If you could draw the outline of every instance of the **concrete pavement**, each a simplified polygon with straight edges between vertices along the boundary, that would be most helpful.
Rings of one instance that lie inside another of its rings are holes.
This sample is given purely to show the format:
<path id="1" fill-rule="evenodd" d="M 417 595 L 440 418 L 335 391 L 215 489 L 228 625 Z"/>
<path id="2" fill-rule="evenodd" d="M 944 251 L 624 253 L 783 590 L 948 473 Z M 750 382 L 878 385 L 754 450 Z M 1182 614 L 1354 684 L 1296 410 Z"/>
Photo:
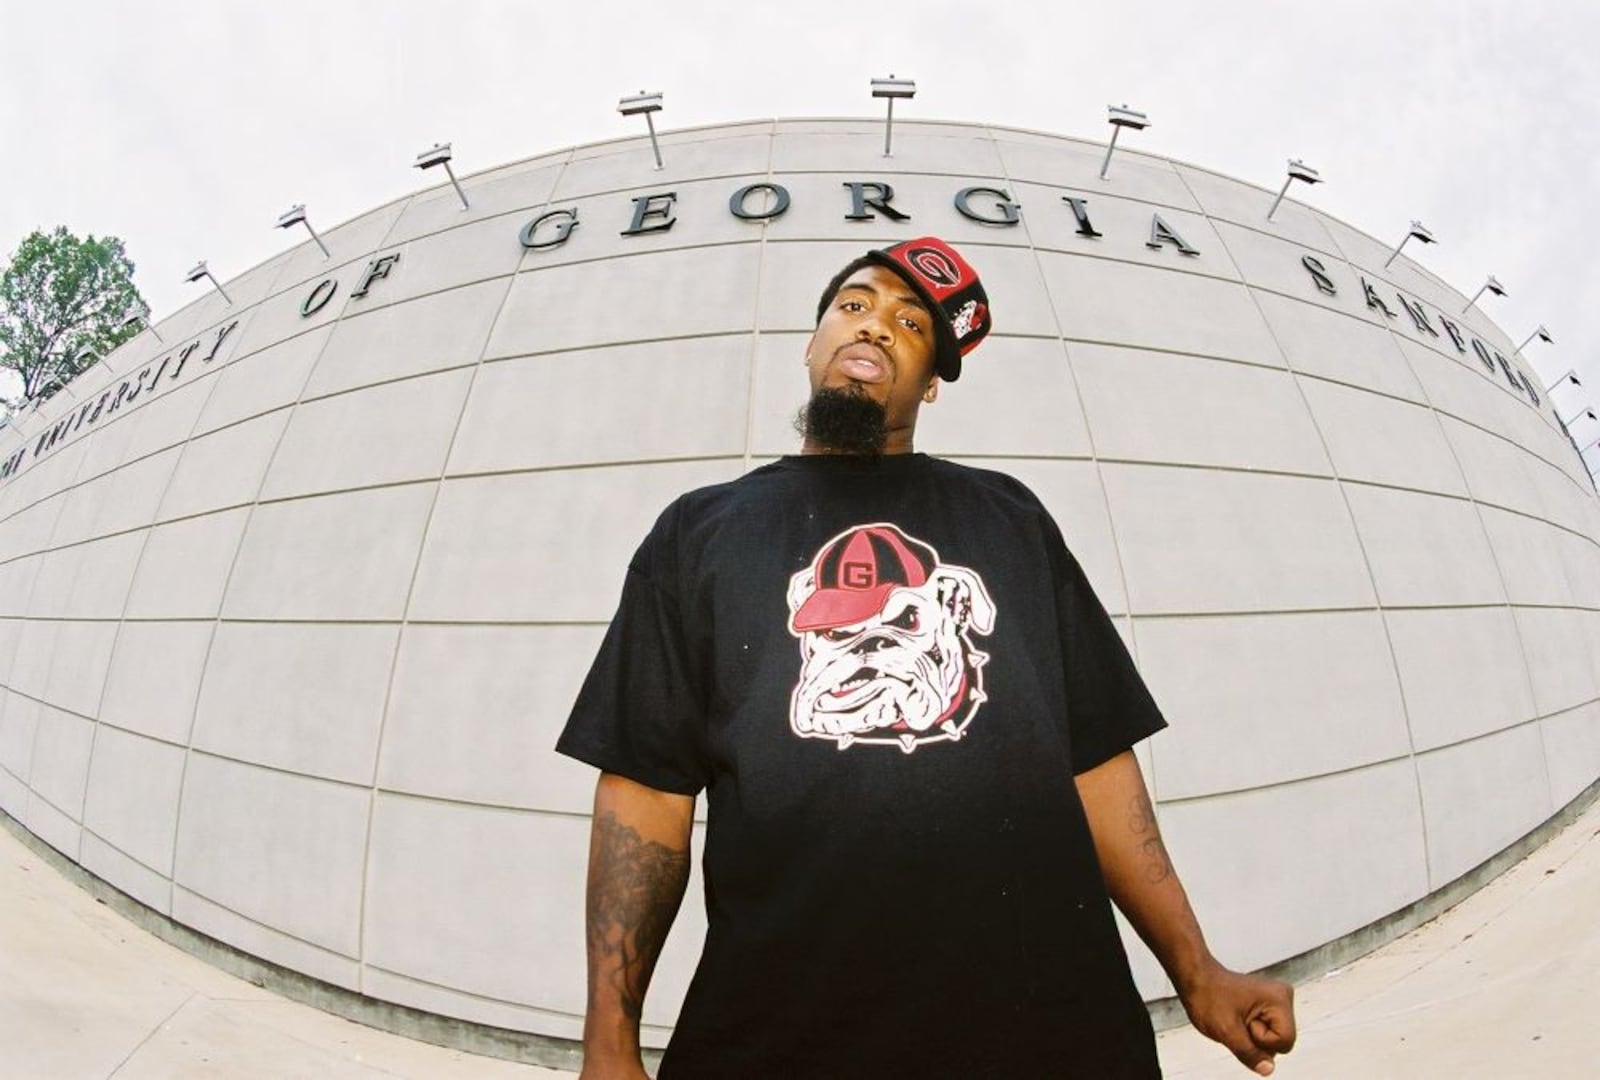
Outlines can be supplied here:
<path id="1" fill-rule="evenodd" d="M 186 1080 L 256 1078 L 319 1080 L 565 1078 L 572 1074 L 449 1050 L 364 1027 L 264 990 L 167 945 L 99 903 L 8 832 L 0 828 L 0 1076 L 22 1080 Z M 1357 962 L 1297 988 L 1301 1046 L 1280 1061 L 1279 1078 L 1511 1079 L 1600 1077 L 1600 808 L 1599 801 L 1530 857 L 1442 916 Z M 1170 1080 L 1249 1077 L 1224 1050 L 1182 1027 L 1159 1036 L 1163 1066 Z"/>
<path id="2" fill-rule="evenodd" d="M 7 1080 L 372 1080 L 526 1080 L 574 1075 L 450 1050 L 369 1028 L 287 999 L 221 971 L 149 934 L 91 897 L 5 829 L 0 829 L 0 1078 Z"/>
<path id="3" fill-rule="evenodd" d="M 1310 1078 L 1393 1080 L 1559 1080 L 1600 1077 L 1600 802 L 1595 802 L 1570 825 L 1520 863 L 1441 916 L 1363 958 L 1295 989 L 1300 1038 L 1295 1052 L 1279 1059 L 1278 1080 Z M 1184 1026 L 1158 1036 L 1164 1070 L 1169 1080 L 1206 1080 L 1249 1076 L 1225 1050 Z"/>

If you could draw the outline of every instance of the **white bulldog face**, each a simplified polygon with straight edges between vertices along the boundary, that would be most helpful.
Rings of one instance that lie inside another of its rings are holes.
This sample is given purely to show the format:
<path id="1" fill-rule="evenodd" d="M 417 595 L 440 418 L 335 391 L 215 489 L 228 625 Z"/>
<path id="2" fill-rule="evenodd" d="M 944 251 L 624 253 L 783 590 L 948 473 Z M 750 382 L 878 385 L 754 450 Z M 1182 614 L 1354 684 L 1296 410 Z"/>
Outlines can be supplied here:
<path id="1" fill-rule="evenodd" d="M 958 739 L 983 696 L 980 669 L 989 657 L 973 648 L 968 633 L 991 631 L 995 609 L 980 578 L 965 567 L 937 566 L 920 587 L 900 586 L 888 592 L 879 611 L 857 623 L 801 632 L 802 673 L 791 698 L 791 727 L 798 736 L 835 739 L 841 749 L 855 742 L 891 743 L 909 752 L 922 742 Z M 795 574 L 789 593 L 792 613 L 815 591 L 811 570 Z"/>

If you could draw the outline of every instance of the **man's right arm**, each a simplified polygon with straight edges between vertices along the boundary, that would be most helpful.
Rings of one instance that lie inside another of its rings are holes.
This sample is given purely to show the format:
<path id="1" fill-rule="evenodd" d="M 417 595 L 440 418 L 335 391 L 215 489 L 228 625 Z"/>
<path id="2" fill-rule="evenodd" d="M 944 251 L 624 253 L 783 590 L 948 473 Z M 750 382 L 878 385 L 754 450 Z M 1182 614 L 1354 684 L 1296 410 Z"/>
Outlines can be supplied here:
<path id="1" fill-rule="evenodd" d="M 639 1027 L 644 996 L 661 949 L 683 897 L 690 871 L 689 847 L 694 797 L 659 791 L 612 773 L 602 773 L 596 787 L 587 884 L 588 1005 L 584 1033 L 583 1080 L 644 1077 L 639 1044 Z"/>

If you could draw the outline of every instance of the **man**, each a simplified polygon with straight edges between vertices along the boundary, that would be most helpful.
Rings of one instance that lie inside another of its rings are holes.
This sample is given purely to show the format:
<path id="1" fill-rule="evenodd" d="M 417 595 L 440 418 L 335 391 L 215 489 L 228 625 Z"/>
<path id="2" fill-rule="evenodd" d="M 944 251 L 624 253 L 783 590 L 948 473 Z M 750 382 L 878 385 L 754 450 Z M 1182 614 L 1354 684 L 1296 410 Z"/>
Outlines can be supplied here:
<path id="1" fill-rule="evenodd" d="M 1165 850 L 1131 745 L 1165 726 L 1112 624 L 1039 500 L 1011 477 L 927 458 L 912 451 L 917 415 L 990 330 L 987 296 L 973 268 L 947 243 L 927 237 L 863 255 L 827 285 L 806 356 L 812 394 L 800 420 L 804 453 L 679 498 L 662 515 L 630 564 L 618 611 L 557 748 L 598 767 L 587 899 L 589 972 L 584 1078 L 642 1077 L 637 1030 L 646 986 L 686 885 L 693 800 L 707 791 L 706 946 L 660 1071 L 661 1078 L 1148 1077 L 1160 1075 L 1149 1020 L 1129 973 L 1107 894 L 1161 959 L 1195 1025 L 1264 1076 L 1295 1039 L 1290 987 L 1226 970 L 1210 954 Z"/>

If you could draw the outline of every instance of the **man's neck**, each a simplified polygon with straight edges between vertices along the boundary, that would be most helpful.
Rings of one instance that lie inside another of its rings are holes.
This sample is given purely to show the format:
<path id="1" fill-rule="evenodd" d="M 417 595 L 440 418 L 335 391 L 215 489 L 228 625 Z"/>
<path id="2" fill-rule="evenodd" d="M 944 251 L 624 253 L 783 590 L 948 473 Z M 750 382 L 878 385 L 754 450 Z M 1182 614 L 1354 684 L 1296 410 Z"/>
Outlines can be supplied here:
<path id="1" fill-rule="evenodd" d="M 857 449 L 844 449 L 820 443 L 808 437 L 802 438 L 801 455 L 823 455 L 873 457 L 910 454 L 915 452 L 912 435 L 909 431 L 904 433 L 890 431 L 882 449 L 874 453 L 867 453 Z"/>
<path id="2" fill-rule="evenodd" d="M 871 459 L 894 456 L 900 456 L 912 452 L 908 450 L 897 451 L 887 450 L 876 453 L 866 453 L 856 450 L 849 450 L 818 446 L 810 444 L 803 444 L 800 450 L 801 456 L 845 456 Z"/>

